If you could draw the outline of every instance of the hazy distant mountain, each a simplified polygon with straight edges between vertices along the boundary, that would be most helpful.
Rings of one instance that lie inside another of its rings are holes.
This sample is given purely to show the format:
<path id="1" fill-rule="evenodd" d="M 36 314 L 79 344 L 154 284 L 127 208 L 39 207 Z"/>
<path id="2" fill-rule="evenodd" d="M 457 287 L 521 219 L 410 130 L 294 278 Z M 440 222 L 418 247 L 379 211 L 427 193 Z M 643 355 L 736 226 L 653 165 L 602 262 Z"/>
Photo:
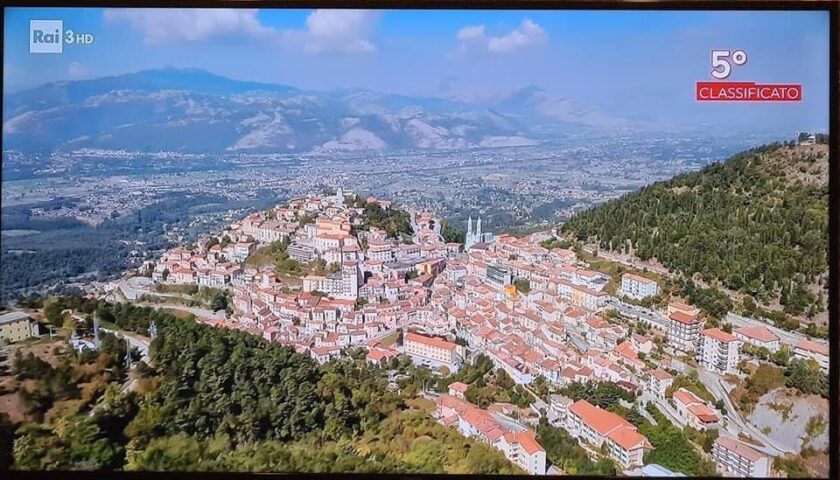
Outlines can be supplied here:
<path id="1" fill-rule="evenodd" d="M 288 152 L 336 150 L 445 149 L 484 146 L 511 146 L 535 144 L 546 134 L 582 128 L 615 126 L 613 121 L 601 113 L 550 96 L 535 86 L 492 101 L 476 102 L 449 98 L 396 95 L 357 89 L 334 90 L 325 92 L 307 91 L 288 86 L 233 80 L 200 70 L 169 68 L 95 79 L 53 83 L 6 95 L 4 102 L 4 139 L 5 149 L 63 151 L 87 147 L 146 151 L 237 152 Z"/>

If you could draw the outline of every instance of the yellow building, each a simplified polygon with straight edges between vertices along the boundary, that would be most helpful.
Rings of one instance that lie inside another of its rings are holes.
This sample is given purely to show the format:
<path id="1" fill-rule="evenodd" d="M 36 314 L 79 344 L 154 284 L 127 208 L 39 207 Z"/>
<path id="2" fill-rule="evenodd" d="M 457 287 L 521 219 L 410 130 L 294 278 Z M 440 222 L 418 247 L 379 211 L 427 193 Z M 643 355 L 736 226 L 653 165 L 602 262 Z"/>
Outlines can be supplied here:
<path id="1" fill-rule="evenodd" d="M 37 324 L 26 314 L 22 312 L 12 312 L 0 316 L 0 338 L 8 342 L 18 342 L 37 335 Z"/>

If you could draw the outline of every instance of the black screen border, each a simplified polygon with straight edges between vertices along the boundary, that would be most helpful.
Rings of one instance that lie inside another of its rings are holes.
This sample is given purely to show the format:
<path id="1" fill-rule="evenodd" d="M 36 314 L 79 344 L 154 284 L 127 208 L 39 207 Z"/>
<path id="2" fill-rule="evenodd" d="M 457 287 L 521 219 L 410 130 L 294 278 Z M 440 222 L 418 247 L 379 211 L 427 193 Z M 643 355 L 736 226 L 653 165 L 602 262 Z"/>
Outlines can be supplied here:
<path id="1" fill-rule="evenodd" d="M 5 36 L 5 7 L 56 7 L 67 8 L 82 7 L 145 8 L 266 8 L 283 9 L 324 8 L 478 10 L 590 10 L 647 11 L 822 11 L 829 13 L 829 183 L 829 277 L 828 305 L 829 321 L 829 479 L 840 479 L 840 368 L 837 363 L 840 358 L 840 141 L 839 135 L 840 108 L 838 97 L 840 89 L 840 3 L 836 0 L 748 0 L 695 0 L 691 1 L 653 0 L 378 0 L 289 0 L 283 1 L 251 0 L 138 0 L 4 0 L 0 13 L 0 28 Z M 503 478 L 518 479 L 534 479 L 529 475 L 380 474 L 198 472 L 50 471 L 13 471 L 0 476 L 13 479 L 98 480 L 113 480 L 116 476 L 132 480 L 238 480 L 272 478 L 326 480 L 339 479 L 360 480 L 372 477 L 386 479 L 441 479 L 488 480 Z M 600 476 L 572 476 L 583 479 L 612 478 Z M 4 68 L 3 51 L 0 47 L 0 69 Z M 3 97 L 0 91 L 0 111 Z M 712 477 L 685 477 L 690 478 L 716 478 Z"/>

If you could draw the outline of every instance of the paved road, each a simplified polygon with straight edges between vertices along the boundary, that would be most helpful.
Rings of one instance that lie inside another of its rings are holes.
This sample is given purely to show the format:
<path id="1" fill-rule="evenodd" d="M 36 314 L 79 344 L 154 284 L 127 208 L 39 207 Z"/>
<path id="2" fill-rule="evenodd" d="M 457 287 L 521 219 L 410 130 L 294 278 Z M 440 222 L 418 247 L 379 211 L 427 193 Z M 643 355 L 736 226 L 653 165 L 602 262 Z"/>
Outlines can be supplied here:
<path id="1" fill-rule="evenodd" d="M 144 361 L 148 362 L 149 357 L 148 356 L 149 353 L 150 339 L 139 335 L 118 330 L 114 330 L 105 328 L 101 328 L 102 331 L 112 333 L 118 337 L 126 339 L 132 347 L 137 349 L 141 354 Z"/>
<path id="2" fill-rule="evenodd" d="M 668 269 L 649 264 L 646 262 L 639 260 L 634 257 L 630 260 L 628 260 L 611 252 L 602 250 L 598 250 L 598 257 L 638 269 L 646 269 L 664 275 L 669 275 Z M 594 254 L 595 248 L 585 246 L 581 249 L 587 253 Z"/>
<path id="3" fill-rule="evenodd" d="M 621 313 L 628 316 L 635 317 L 646 320 L 653 325 L 657 325 L 662 329 L 667 330 L 668 326 L 668 319 L 659 313 L 655 311 L 621 301 L 615 298 L 610 298 L 607 302 L 607 304 L 617 309 Z"/>
<path id="4" fill-rule="evenodd" d="M 223 309 L 215 312 L 211 310 L 197 307 L 189 307 L 177 304 L 157 303 L 140 302 L 138 305 L 155 308 L 164 308 L 182 311 L 190 313 L 199 317 L 214 319 L 223 319 L 226 317 L 226 313 Z"/>
<path id="5" fill-rule="evenodd" d="M 716 399 L 723 400 L 727 410 L 727 416 L 730 428 L 734 426 L 733 432 L 736 436 L 740 432 L 746 433 L 765 445 L 762 447 L 755 447 L 773 456 L 780 456 L 789 453 L 799 453 L 798 451 L 787 448 L 783 445 L 778 444 L 750 423 L 744 419 L 729 397 L 728 393 L 723 384 L 722 379 L 719 375 L 702 369 L 697 369 L 699 379 L 709 390 Z"/>

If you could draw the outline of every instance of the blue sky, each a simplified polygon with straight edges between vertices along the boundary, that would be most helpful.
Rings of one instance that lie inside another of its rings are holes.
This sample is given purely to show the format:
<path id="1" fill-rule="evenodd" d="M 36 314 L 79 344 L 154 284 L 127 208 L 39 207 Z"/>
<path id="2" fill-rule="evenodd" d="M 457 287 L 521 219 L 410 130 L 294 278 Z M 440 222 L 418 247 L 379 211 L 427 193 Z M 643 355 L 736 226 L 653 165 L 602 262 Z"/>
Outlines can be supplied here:
<path id="1" fill-rule="evenodd" d="M 733 122 L 758 128 L 827 130 L 828 121 L 828 12 L 463 11 L 185 10 L 30 9 L 8 8 L 5 13 L 5 88 L 15 90 L 51 81 L 90 78 L 168 66 L 201 68 L 232 78 L 286 84 L 313 89 L 361 87 L 390 92 L 477 98 L 498 96 L 534 84 L 561 98 L 569 98 L 617 116 L 697 126 Z M 750 57 L 745 66 L 736 68 L 730 80 L 803 84 L 804 100 L 801 104 L 745 105 L 696 104 L 693 83 L 710 78 L 709 51 L 714 48 L 745 49 Z M 95 44 L 88 46 L 66 46 L 62 55 L 29 54 L 28 33 L 30 19 L 63 19 L 64 28 L 95 35 Z"/>

